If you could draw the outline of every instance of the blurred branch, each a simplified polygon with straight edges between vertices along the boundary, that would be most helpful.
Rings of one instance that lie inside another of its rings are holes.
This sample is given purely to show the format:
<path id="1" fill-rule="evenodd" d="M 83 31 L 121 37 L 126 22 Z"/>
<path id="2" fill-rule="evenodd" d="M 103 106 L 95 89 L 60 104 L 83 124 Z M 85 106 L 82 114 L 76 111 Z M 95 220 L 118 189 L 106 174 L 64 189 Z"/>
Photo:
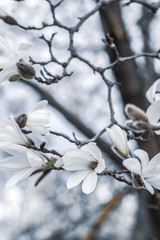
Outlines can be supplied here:
<path id="1" fill-rule="evenodd" d="M 116 207 L 120 204 L 120 203 L 125 194 L 124 192 L 120 192 L 118 193 L 106 204 L 104 206 L 101 213 L 98 218 L 89 231 L 82 239 L 83 240 L 92 240 L 100 228 L 104 223 L 109 215 L 114 209 Z"/>
<path id="2" fill-rule="evenodd" d="M 127 3 L 123 5 L 125 6 L 130 5 L 132 3 L 136 3 L 140 4 L 145 7 L 151 11 L 152 11 L 153 14 L 155 14 L 160 7 L 160 1 L 148 3 L 148 2 L 145 1 L 147 0 L 131 0 Z"/>

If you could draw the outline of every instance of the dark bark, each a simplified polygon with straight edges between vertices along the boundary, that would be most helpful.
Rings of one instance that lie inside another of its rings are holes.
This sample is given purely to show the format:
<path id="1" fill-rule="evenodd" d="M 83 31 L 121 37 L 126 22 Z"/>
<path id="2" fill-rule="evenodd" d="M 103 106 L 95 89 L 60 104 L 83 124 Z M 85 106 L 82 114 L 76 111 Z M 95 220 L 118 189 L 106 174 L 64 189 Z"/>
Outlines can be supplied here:
<path id="1" fill-rule="evenodd" d="M 152 83 L 155 78 L 156 74 L 154 73 L 153 62 L 150 64 L 151 59 L 146 61 L 146 67 L 142 70 L 139 69 L 134 60 L 132 61 L 128 61 L 117 66 L 112 69 L 114 73 L 117 81 L 121 83 L 119 88 L 123 99 L 124 105 L 128 103 L 132 103 L 146 110 L 147 106 L 147 101 L 145 95 L 146 90 Z M 136 240 L 140 240 L 153 239 L 153 237 L 159 239 L 160 233 L 159 223 L 160 221 L 160 210 L 155 211 L 151 210 L 147 206 L 156 202 L 156 197 L 151 195 L 145 191 L 139 191 L 139 208 L 136 226 L 133 239 Z M 100 11 L 104 32 L 109 34 L 113 38 L 121 57 L 122 56 L 126 56 L 133 55 L 131 50 L 125 29 L 122 19 L 121 12 L 120 8 L 117 2 L 112 2 L 102 9 Z M 147 143 L 139 142 L 139 147 L 147 151 L 151 157 L 152 156 L 155 155 L 159 150 L 158 142 L 156 137 Z M 116 59 L 115 53 L 111 49 L 107 49 L 107 52 L 110 58 L 111 62 Z M 149 36 L 145 35 L 143 40 L 147 39 Z M 143 35 L 145 32 L 143 28 Z M 149 77 L 145 78 L 147 74 Z"/>

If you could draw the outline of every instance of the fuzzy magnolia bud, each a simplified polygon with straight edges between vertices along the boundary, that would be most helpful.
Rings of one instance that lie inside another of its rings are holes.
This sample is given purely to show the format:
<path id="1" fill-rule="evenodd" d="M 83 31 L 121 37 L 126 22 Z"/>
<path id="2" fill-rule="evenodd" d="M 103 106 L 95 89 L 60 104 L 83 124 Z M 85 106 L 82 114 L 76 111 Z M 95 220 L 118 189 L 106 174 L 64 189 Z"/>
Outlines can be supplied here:
<path id="1" fill-rule="evenodd" d="M 143 121 L 137 120 L 139 121 L 134 121 L 132 125 L 134 127 L 137 129 L 140 129 L 147 130 L 151 129 L 151 127 L 150 123 L 148 123 Z"/>
<path id="2" fill-rule="evenodd" d="M 127 104 L 125 108 L 125 112 L 128 117 L 132 120 L 134 121 L 139 120 L 146 122 L 148 122 L 148 118 L 146 114 L 143 110 L 136 106 L 132 104 Z"/>
<path id="3" fill-rule="evenodd" d="M 27 119 L 27 115 L 26 114 L 22 114 L 20 115 L 15 119 L 20 128 L 24 128 L 26 124 Z"/>
<path id="4" fill-rule="evenodd" d="M 18 25 L 17 21 L 13 18 L 5 13 L 6 12 L 0 11 L 0 18 L 6 23 L 10 25 Z"/>
<path id="5" fill-rule="evenodd" d="M 27 63 L 22 59 L 21 58 L 17 64 L 18 70 L 18 71 L 20 75 L 23 79 L 30 79 L 34 78 L 36 74 L 35 70 L 31 65 Z"/>

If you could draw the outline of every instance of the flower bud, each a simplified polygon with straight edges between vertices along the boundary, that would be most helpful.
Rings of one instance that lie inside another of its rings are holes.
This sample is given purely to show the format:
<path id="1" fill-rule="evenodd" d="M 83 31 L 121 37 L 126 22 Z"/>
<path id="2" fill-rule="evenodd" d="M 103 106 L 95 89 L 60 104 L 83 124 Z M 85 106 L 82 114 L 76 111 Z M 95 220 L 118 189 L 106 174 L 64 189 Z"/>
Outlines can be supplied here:
<path id="1" fill-rule="evenodd" d="M 125 120 L 125 124 L 128 128 L 130 130 L 136 133 L 143 133 L 147 130 L 152 130 L 152 126 L 153 127 L 149 122 L 145 122 L 140 120 L 135 121 L 131 120 L 127 120 L 126 122 Z"/>
<path id="2" fill-rule="evenodd" d="M 18 71 L 22 78 L 25 79 L 30 79 L 34 78 L 36 74 L 35 70 L 31 65 L 27 63 L 22 59 L 21 58 L 17 64 L 18 70 Z"/>
<path id="3" fill-rule="evenodd" d="M 6 23 L 10 25 L 18 25 L 17 21 L 12 17 L 6 14 L 5 12 L 1 11 L 0 12 L 0 18 Z"/>
<path id="4" fill-rule="evenodd" d="M 22 114 L 20 115 L 15 119 L 20 128 L 24 128 L 26 126 L 27 116 L 26 114 Z"/>
<path id="5" fill-rule="evenodd" d="M 143 121 L 144 122 L 148 122 L 148 118 L 146 114 L 143 110 L 136 106 L 132 104 L 127 104 L 125 108 L 125 112 L 128 117 L 132 120 L 134 121 L 139 120 Z"/>
<path id="6" fill-rule="evenodd" d="M 116 155 L 117 155 L 123 159 L 127 157 L 130 157 L 130 153 L 129 148 L 127 143 L 127 139 L 126 134 L 119 126 L 115 125 L 113 125 L 112 128 L 106 128 L 106 129 L 108 136 L 112 143 L 113 144 L 112 149 Z"/>

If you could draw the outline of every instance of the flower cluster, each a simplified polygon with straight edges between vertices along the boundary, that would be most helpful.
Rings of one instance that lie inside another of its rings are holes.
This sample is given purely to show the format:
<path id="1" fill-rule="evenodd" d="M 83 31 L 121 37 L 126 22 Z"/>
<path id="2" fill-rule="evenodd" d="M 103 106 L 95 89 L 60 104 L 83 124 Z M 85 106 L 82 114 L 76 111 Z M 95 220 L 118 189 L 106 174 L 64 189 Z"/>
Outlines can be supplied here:
<path id="1" fill-rule="evenodd" d="M 123 161 L 123 165 L 129 170 L 132 172 L 132 182 L 134 187 L 137 188 L 145 188 L 152 194 L 154 194 L 154 190 L 153 187 L 159 190 L 160 190 L 160 153 L 159 153 L 153 157 L 149 162 L 149 159 L 148 154 L 144 151 L 140 149 L 136 149 L 138 150 L 134 151 L 135 157 L 129 158 Z"/>
<path id="2" fill-rule="evenodd" d="M 32 110 L 32 111 L 27 114 L 22 114 L 15 119 L 12 114 L 9 119 L 0 119 L 0 149 L 10 154 L 11 156 L 4 159 L 0 160 L 0 166 L 4 169 L 2 170 L 8 171 L 14 174 L 9 180 L 7 184 L 7 188 L 26 178 L 31 175 L 37 171 L 42 171 L 50 167 L 49 160 L 47 156 L 34 150 L 31 148 L 34 144 L 33 141 L 25 136 L 22 131 L 21 128 L 27 127 L 31 130 L 34 135 L 42 141 L 46 141 L 43 135 L 49 134 L 48 128 L 47 124 L 49 123 L 49 110 L 44 109 L 48 101 L 44 100 L 37 103 Z"/>
<path id="3" fill-rule="evenodd" d="M 36 148 L 34 142 L 24 134 L 27 133 L 32 133 L 41 141 L 45 144 L 46 141 L 45 136 L 50 134 L 48 128 L 50 112 L 46 109 L 47 101 L 44 100 L 37 103 L 29 113 L 23 113 L 15 118 L 12 114 L 8 119 L 0 119 L 0 149 L 11 155 L 8 157 L 0 160 L 0 165 L 4 171 L 11 172 L 13 175 L 6 184 L 9 187 L 30 176 L 38 172 L 42 172 L 48 170 L 55 169 L 55 163 L 57 159 L 51 153 L 50 157 L 43 152 L 42 144 L 40 149 Z M 155 156 L 150 160 L 147 153 L 141 149 L 138 149 L 132 152 L 129 147 L 128 141 L 129 131 L 131 131 L 135 134 L 142 134 L 146 132 L 154 131 L 156 134 L 160 134 L 160 110 L 160 79 L 153 84 L 147 92 L 146 95 L 150 103 L 150 105 L 146 112 L 132 104 L 127 104 L 125 108 L 125 112 L 129 119 L 125 123 L 126 127 L 121 128 L 120 125 L 114 125 L 106 130 L 109 139 L 112 143 L 112 149 L 115 154 L 123 160 L 122 165 L 126 167 L 131 174 L 132 182 L 128 184 L 136 188 L 145 188 L 152 194 L 154 194 L 154 188 L 160 190 L 160 153 Z M 60 168 L 69 171 L 74 171 L 68 179 L 66 184 L 68 189 L 75 187 L 82 182 L 82 191 L 87 194 L 92 193 L 95 189 L 97 182 L 97 175 L 101 175 L 110 173 L 115 171 L 110 171 L 106 168 L 104 160 L 100 151 L 95 142 L 90 142 L 86 145 L 88 148 L 88 152 L 81 149 L 72 149 L 68 151 L 62 156 Z M 0 73 L 0 82 L 1 82 L 7 79 L 11 80 L 16 79 L 16 74 L 26 79 L 32 78 L 32 70 L 23 60 L 19 58 L 19 55 L 12 50 L 7 42 L 3 42 L 6 47 L 11 54 L 10 58 L 5 61 L 3 60 L 1 66 L 3 69 Z M 18 51 L 27 48 L 28 44 L 21 44 Z M 123 181 L 125 177 L 119 178 L 115 174 L 115 178 Z M 27 74 L 31 74 L 29 78 Z M 25 131 L 26 129 L 30 131 Z"/>
<path id="4" fill-rule="evenodd" d="M 145 188 L 152 194 L 154 194 L 154 188 L 160 190 L 160 152 L 150 160 L 149 159 L 147 152 L 143 151 L 142 149 L 138 149 L 133 152 L 130 151 L 127 142 L 126 134 L 119 126 L 115 125 L 110 128 L 106 128 L 109 137 L 113 145 L 112 149 L 115 153 L 117 155 L 123 159 L 123 164 L 131 173 L 132 179 L 132 183 L 133 187 L 138 188 Z M 136 106 L 132 104 L 127 104 L 125 108 L 125 112 L 129 119 L 125 123 L 129 130 L 139 134 L 143 133 L 147 131 L 153 131 L 157 134 L 160 134 L 160 110 L 159 112 L 160 106 L 160 79 L 158 79 L 149 89 L 146 94 L 147 99 L 151 104 L 146 112 Z"/>
<path id="5" fill-rule="evenodd" d="M 151 103 L 149 107 L 145 113 L 143 110 L 136 106 L 132 104 L 127 104 L 125 108 L 125 112 L 127 116 L 128 116 L 130 120 L 127 120 L 125 123 L 128 128 L 129 129 L 134 132 L 139 133 L 143 133 L 146 131 L 153 131 L 157 134 L 159 135 L 160 133 L 160 122 L 159 124 L 160 116 L 160 110 L 159 112 L 160 104 L 160 79 L 158 79 L 149 89 L 146 93 L 146 96 L 149 102 Z"/>

